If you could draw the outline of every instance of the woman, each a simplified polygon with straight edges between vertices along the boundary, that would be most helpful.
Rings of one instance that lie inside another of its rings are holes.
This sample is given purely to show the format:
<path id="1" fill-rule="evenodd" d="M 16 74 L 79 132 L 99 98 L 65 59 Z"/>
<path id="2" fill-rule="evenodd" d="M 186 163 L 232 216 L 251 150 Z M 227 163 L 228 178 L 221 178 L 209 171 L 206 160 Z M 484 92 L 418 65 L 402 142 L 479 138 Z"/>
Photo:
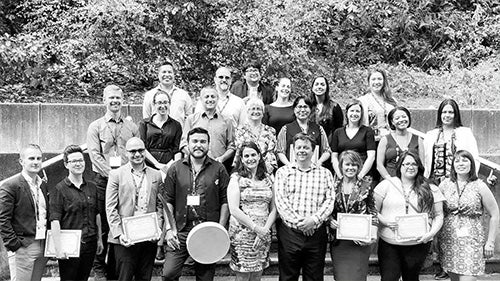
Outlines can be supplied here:
<path id="1" fill-rule="evenodd" d="M 409 110 L 404 107 L 397 106 L 388 113 L 388 123 L 392 132 L 380 139 L 377 150 L 377 169 L 382 178 L 385 179 L 396 176 L 396 164 L 404 151 L 411 151 L 422 159 L 423 155 L 423 147 L 422 140 L 416 135 L 408 131 L 408 129 L 411 125 L 411 116 Z"/>
<path id="2" fill-rule="evenodd" d="M 406 151 L 401 156 L 397 164 L 396 176 L 383 181 L 374 189 L 375 204 L 378 212 L 379 226 L 379 232 L 378 257 L 382 281 L 399 280 L 419 280 L 419 273 L 431 246 L 431 241 L 441 228 L 443 221 L 442 203 L 444 197 L 436 186 L 429 184 L 423 176 L 424 169 L 418 155 L 410 151 Z M 396 221 L 396 216 L 412 215 L 425 212 L 428 216 L 429 226 L 428 231 L 420 237 L 402 241 L 397 239 L 396 232 L 398 225 Z"/>
<path id="3" fill-rule="evenodd" d="M 245 141 L 253 141 L 258 145 L 263 155 L 268 173 L 272 173 L 277 166 L 277 162 L 275 153 L 276 143 L 276 134 L 274 128 L 266 125 L 262 124 L 262 120 L 264 111 L 264 104 L 262 100 L 257 98 L 250 98 L 247 102 L 246 106 L 247 108 L 247 122 L 239 126 L 235 131 L 235 147 L 240 148 Z M 237 152 L 235 156 L 235 162 L 236 164 L 239 160 L 240 155 L 238 153 L 239 149 L 237 149 Z"/>
<path id="4" fill-rule="evenodd" d="M 313 81 L 311 89 L 310 99 L 313 100 L 313 103 L 316 109 L 313 120 L 318 124 L 322 126 L 325 131 L 327 136 L 331 136 L 329 135 L 338 128 L 343 127 L 343 114 L 340 105 L 331 99 L 329 89 L 329 83 L 325 77 L 316 77 Z"/>
<path id="5" fill-rule="evenodd" d="M 275 132 L 279 132 L 283 126 L 293 121 L 295 118 L 293 107 L 293 104 L 291 100 L 291 83 L 290 79 L 286 78 L 280 78 L 277 85 L 275 89 L 276 101 L 266 106 L 264 116 L 262 122 L 267 125 L 274 128 Z"/>
<path id="6" fill-rule="evenodd" d="M 452 99 L 445 99 L 439 106 L 437 114 L 436 128 L 428 132 L 425 137 L 423 142 L 424 148 L 424 154 L 425 176 L 438 185 L 443 180 L 449 177 L 452 165 L 453 156 L 457 150 L 467 150 L 473 155 L 477 174 L 479 167 L 479 154 L 476 140 L 472 133 L 471 129 L 462 125 L 460 111 L 457 103 Z"/>
<path id="7" fill-rule="evenodd" d="M 360 156 L 356 151 L 348 150 L 341 153 L 339 163 L 343 177 L 335 182 L 334 188 L 336 197 L 334 210 L 330 222 L 330 227 L 334 230 L 338 228 L 337 213 L 369 214 L 373 215 L 372 220 L 373 225 L 377 224 L 377 214 L 374 203 L 372 191 L 370 188 L 370 183 L 358 178 L 358 174 L 362 166 L 362 160 Z M 376 240 L 376 226 L 373 231 L 374 236 L 370 242 L 333 239 L 330 246 L 330 251 L 333 263 L 334 279 L 337 281 L 366 280 L 368 272 L 368 263 L 371 250 L 371 246 Z M 334 237 L 336 231 L 331 231 Z"/>
<path id="8" fill-rule="evenodd" d="M 308 98 L 303 96 L 299 96 L 295 100 L 293 104 L 295 119 L 296 120 L 283 126 L 278 135 L 277 152 L 278 158 L 282 164 L 287 165 L 292 162 L 295 156 L 291 145 L 293 142 L 293 138 L 297 133 L 302 132 L 311 136 L 318 145 L 315 149 L 313 158 L 313 162 L 320 166 L 330 157 L 330 149 L 325 131 L 321 126 L 316 123 L 311 121 L 310 118 L 312 112 L 314 108 L 313 101 Z"/>
<path id="9" fill-rule="evenodd" d="M 359 101 L 355 101 L 346 105 L 346 116 L 347 124 L 343 127 L 335 130 L 330 139 L 330 145 L 332 152 L 332 156 L 331 161 L 335 174 L 338 178 L 342 178 L 342 175 L 339 164 L 339 154 L 347 150 L 353 150 L 360 154 L 363 161 L 363 164 L 358 174 L 359 179 L 372 175 L 369 174 L 375 159 L 375 154 L 376 144 L 374 140 L 374 133 L 372 129 L 366 126 L 361 123 L 364 113 L 362 105 Z"/>
<path id="10" fill-rule="evenodd" d="M 241 156 L 236 164 L 236 172 L 232 175 L 227 189 L 228 205 L 231 214 L 229 232 L 231 243 L 231 259 L 230 266 L 236 273 L 236 280 L 260 280 L 264 269 L 269 266 L 269 252 L 271 241 L 271 228 L 276 218 L 276 210 L 273 199 L 272 184 L 271 179 L 267 173 L 263 158 L 259 148 L 255 142 L 244 142 L 238 150 Z"/>
<path id="11" fill-rule="evenodd" d="M 440 233 L 439 238 L 442 255 L 441 263 L 444 270 L 448 272 L 452 281 L 465 280 L 477 280 L 477 275 L 484 275 L 485 259 L 493 256 L 496 233 L 499 225 L 499 210 L 494 196 L 486 184 L 477 177 L 474 156 L 469 152 L 461 149 L 455 153 L 449 179 L 444 179 L 439 186 L 446 200 L 444 206 L 445 217 L 442 231 Z M 482 213 L 485 209 L 489 215 L 489 221 L 487 235 L 485 238 Z"/>
<path id="12" fill-rule="evenodd" d="M 96 253 L 98 254 L 102 252 L 103 248 L 101 228 L 101 219 L 99 213 L 97 201 L 97 190 L 94 184 L 85 180 L 83 176 L 85 165 L 83 151 L 78 145 L 70 145 L 63 151 L 63 157 L 64 165 L 68 170 L 68 176 L 54 187 L 49 198 L 49 210 L 51 225 L 51 230 L 59 266 L 59 271 L 61 280 L 88 280 Z M 79 257 L 68 257 L 68 253 L 64 252 L 63 247 L 64 240 L 61 237 L 61 230 L 81 230 L 81 241 Z"/>
<path id="13" fill-rule="evenodd" d="M 392 96 L 386 74 L 383 70 L 377 69 L 369 74 L 368 81 L 370 92 L 360 97 L 359 100 L 362 104 L 365 112 L 364 113 L 363 124 L 372 128 L 375 133 L 375 141 L 380 141 L 381 137 L 389 133 L 389 127 L 386 121 L 387 113 L 396 106 L 396 101 Z"/>
<path id="14" fill-rule="evenodd" d="M 180 141 L 182 134 L 182 128 L 180 123 L 169 116 L 170 96 L 162 90 L 158 90 L 153 97 L 153 104 L 156 113 L 152 116 L 143 120 L 139 124 L 139 136 L 144 141 L 147 151 L 146 156 L 150 164 L 157 168 L 166 172 L 170 166 L 174 162 L 174 158 L 181 159 L 179 148 Z M 160 260 L 164 260 L 163 239 L 159 239 L 156 259 Z"/>

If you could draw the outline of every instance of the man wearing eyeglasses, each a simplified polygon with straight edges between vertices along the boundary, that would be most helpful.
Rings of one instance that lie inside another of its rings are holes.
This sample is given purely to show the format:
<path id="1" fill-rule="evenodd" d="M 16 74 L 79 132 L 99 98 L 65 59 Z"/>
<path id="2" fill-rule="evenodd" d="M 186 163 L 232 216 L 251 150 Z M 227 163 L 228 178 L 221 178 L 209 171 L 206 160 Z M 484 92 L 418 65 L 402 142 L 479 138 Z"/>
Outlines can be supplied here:
<path id="1" fill-rule="evenodd" d="M 259 62 L 255 60 L 252 60 L 247 62 L 242 70 L 243 72 L 242 80 L 235 82 L 231 87 L 231 93 L 242 98 L 245 101 L 253 97 L 261 99 L 265 105 L 269 104 L 273 102 L 273 88 L 261 82 L 261 66 Z"/>
<path id="2" fill-rule="evenodd" d="M 125 281 L 132 280 L 151 280 L 157 245 L 157 240 L 152 240 L 134 243 L 123 229 L 123 218 L 157 212 L 158 225 L 162 225 L 163 212 L 161 203 L 157 196 L 162 182 L 160 172 L 145 165 L 146 151 L 144 143 L 140 138 L 132 137 L 126 143 L 126 152 L 128 163 L 110 172 L 106 192 L 106 212 L 110 227 L 110 232 L 108 241 L 113 248 L 116 262 L 117 279 Z M 152 230 L 148 228 L 143 231 Z"/>
<path id="3" fill-rule="evenodd" d="M 145 93 L 143 104 L 143 118 L 150 118 L 155 112 L 153 99 L 158 90 L 161 90 L 167 93 L 171 99 L 169 116 L 178 121 L 183 126 L 186 117 L 192 113 L 193 109 L 193 102 L 187 91 L 175 86 L 175 70 L 173 64 L 170 62 L 166 62 L 158 68 L 158 78 L 159 82 L 158 86 Z"/>
<path id="4" fill-rule="evenodd" d="M 216 107 L 217 112 L 223 116 L 231 121 L 234 128 L 237 128 L 239 124 L 242 124 L 246 122 L 246 108 L 245 103 L 242 98 L 235 95 L 230 92 L 230 87 L 232 82 L 232 78 L 230 69 L 226 67 L 220 67 L 216 72 L 214 79 L 215 84 L 215 88 L 218 94 L 218 101 Z M 198 101 L 195 112 L 202 112 L 204 111 L 202 103 Z"/>

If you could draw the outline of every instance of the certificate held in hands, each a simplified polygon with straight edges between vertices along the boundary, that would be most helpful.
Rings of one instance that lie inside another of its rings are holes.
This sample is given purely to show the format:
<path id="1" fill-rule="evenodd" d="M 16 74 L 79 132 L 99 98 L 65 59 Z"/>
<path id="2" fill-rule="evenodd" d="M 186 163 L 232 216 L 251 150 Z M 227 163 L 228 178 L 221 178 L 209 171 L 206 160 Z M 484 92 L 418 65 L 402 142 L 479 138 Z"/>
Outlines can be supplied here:
<path id="1" fill-rule="evenodd" d="M 151 212 L 153 213 L 148 213 L 131 217 L 126 217 L 122 219 L 122 223 L 123 231 L 125 235 L 130 241 L 133 244 L 146 241 L 157 240 L 160 238 L 161 233 L 156 212 Z"/>
<path id="2" fill-rule="evenodd" d="M 80 252 L 81 234 L 82 230 L 69 230 L 60 230 L 61 248 L 62 252 L 66 253 L 67 257 L 79 257 Z M 44 257 L 56 257 L 56 251 L 52 231 L 48 229 L 47 233 L 45 250 Z"/>
<path id="3" fill-rule="evenodd" d="M 423 235 L 428 232 L 428 213 L 420 213 L 418 214 L 396 216 L 395 220 L 398 226 L 396 230 L 396 241 L 401 242 L 409 241 L 411 240 L 415 240 Z"/>
<path id="4" fill-rule="evenodd" d="M 337 239 L 346 240 L 354 240 L 366 242 L 370 242 L 372 235 L 372 229 L 371 225 L 372 219 L 372 215 L 355 214 L 341 213 L 337 213 L 337 221 L 339 225 L 337 229 Z"/>

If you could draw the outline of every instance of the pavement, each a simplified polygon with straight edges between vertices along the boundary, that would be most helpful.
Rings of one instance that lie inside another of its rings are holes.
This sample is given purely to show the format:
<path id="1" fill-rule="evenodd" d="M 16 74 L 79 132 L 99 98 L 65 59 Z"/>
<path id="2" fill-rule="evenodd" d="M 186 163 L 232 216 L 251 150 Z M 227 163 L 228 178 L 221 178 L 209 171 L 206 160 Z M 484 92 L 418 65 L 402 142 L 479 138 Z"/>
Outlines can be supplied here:
<path id="1" fill-rule="evenodd" d="M 494 274 L 489 274 L 481 276 L 476 280 L 480 281 L 485 280 L 500 281 L 500 273 L 492 273 Z M 217 281 L 233 281 L 235 277 L 233 276 L 216 276 L 214 280 Z M 434 275 L 420 275 L 420 281 L 434 281 Z M 261 280 L 264 281 L 277 281 L 279 277 L 275 276 L 263 276 Z M 367 281 L 380 281 L 380 276 L 378 275 L 369 275 Z M 197 279 L 193 276 L 186 277 L 181 277 L 179 281 L 194 281 Z M 59 281 L 59 278 L 55 277 L 45 277 L 41 279 L 44 281 Z M 333 277 L 334 276 L 330 275 L 325 276 L 325 281 L 334 281 Z M 161 277 L 153 277 L 152 281 L 161 281 Z M 94 281 L 94 279 L 90 277 L 89 281 Z M 450 280 L 449 278 L 445 280 Z"/>

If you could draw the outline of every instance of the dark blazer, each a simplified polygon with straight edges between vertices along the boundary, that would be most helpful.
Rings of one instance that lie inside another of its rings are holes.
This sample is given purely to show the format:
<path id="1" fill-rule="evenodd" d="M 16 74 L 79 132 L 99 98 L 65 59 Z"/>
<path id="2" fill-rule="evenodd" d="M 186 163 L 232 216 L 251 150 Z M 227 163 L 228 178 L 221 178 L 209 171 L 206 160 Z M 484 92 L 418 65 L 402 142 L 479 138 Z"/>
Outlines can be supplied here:
<path id="1" fill-rule="evenodd" d="M 260 81 L 258 88 L 258 92 L 262 97 L 262 101 L 263 101 L 265 105 L 270 104 L 274 101 L 274 89 L 271 87 L 261 82 Z M 242 98 L 244 98 L 249 95 L 248 94 L 248 86 L 245 80 L 239 80 L 234 83 L 231 87 L 230 92 L 233 94 Z"/>
<path id="2" fill-rule="evenodd" d="M 36 222 L 35 205 L 31 191 L 28 183 L 23 176 L 20 174 L 6 182 L 0 187 L 0 234 L 7 249 L 14 252 L 21 247 L 25 247 L 31 244 L 34 240 L 36 232 Z M 42 193 L 46 202 L 47 219 L 49 216 L 49 206 L 48 193 L 46 184 L 42 182 L 41 187 Z M 49 224 L 47 220 L 47 229 Z"/>

